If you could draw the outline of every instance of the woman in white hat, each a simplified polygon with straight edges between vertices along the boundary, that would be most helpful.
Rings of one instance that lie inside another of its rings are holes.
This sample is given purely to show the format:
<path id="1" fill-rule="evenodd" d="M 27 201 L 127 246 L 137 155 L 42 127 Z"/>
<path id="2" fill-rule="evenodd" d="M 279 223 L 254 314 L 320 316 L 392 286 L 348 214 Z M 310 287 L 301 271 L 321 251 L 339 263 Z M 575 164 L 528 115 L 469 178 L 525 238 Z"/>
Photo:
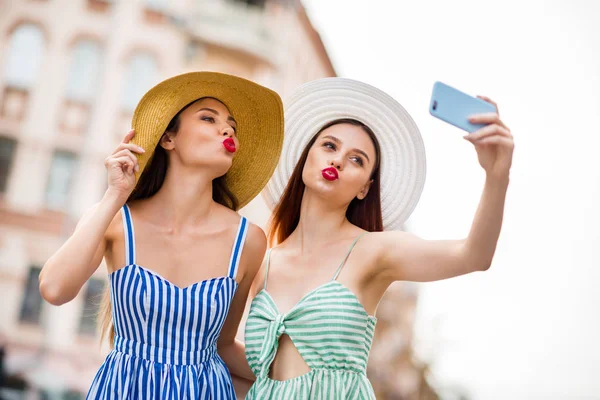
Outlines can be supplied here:
<path id="1" fill-rule="evenodd" d="M 283 108 L 279 96 L 270 90 L 241 78 L 217 73 L 197 72 L 177 76 L 163 81 L 146 93 L 134 112 L 132 130 L 105 162 L 108 173 L 108 188 L 102 200 L 81 220 L 72 236 L 46 263 L 40 275 L 40 289 L 44 299 L 58 306 L 73 299 L 104 258 L 109 272 L 109 301 L 104 312 L 104 334 L 109 328 L 112 350 L 95 377 L 88 395 L 88 399 L 235 399 L 229 368 L 236 375 L 252 379 L 253 375 L 244 359 L 243 346 L 236 343 L 235 336 L 252 281 L 262 261 L 266 247 L 265 233 L 235 212 L 262 191 L 276 165 L 283 141 Z"/>
<path id="2" fill-rule="evenodd" d="M 399 104 L 383 92 L 366 84 L 341 78 L 329 78 L 306 83 L 296 91 L 287 105 L 283 157 L 267 187 L 267 197 L 274 209 L 269 237 L 277 246 L 270 250 L 251 290 L 252 301 L 245 333 L 247 359 L 257 378 L 246 398 L 255 399 L 375 399 L 374 393 L 365 373 L 376 321 L 375 310 L 386 289 L 395 281 L 433 281 L 488 269 L 492 260 L 500 230 L 513 150 L 513 137 L 497 114 L 473 116 L 472 122 L 486 124 L 484 128 L 466 137 L 475 147 L 487 177 L 482 198 L 468 237 L 462 240 L 428 241 L 398 230 L 414 209 L 422 191 L 425 175 L 425 152 L 420 134 L 413 120 Z"/>

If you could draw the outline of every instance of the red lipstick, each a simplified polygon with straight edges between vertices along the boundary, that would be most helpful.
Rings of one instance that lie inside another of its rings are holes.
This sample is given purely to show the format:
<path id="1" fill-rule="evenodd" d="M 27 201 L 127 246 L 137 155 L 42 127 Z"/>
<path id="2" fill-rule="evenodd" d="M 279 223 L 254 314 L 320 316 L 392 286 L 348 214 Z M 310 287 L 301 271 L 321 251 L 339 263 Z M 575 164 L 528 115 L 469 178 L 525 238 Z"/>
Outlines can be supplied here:
<path id="1" fill-rule="evenodd" d="M 338 179 L 339 178 L 337 169 L 333 167 L 329 167 L 322 170 L 322 174 L 323 178 L 329 181 L 334 181 Z"/>
<path id="2" fill-rule="evenodd" d="M 223 145 L 227 151 L 231 153 L 235 153 L 236 151 L 236 147 L 235 142 L 232 138 L 228 138 L 223 141 Z"/>

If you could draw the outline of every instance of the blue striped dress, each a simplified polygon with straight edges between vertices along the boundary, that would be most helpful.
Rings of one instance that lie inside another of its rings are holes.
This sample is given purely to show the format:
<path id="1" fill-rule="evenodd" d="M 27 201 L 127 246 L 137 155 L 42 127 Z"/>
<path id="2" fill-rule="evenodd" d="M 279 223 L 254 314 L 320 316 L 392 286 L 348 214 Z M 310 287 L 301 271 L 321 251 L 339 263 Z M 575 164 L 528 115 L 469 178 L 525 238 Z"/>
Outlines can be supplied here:
<path id="1" fill-rule="evenodd" d="M 184 288 L 179 287 L 151 271 L 135 263 L 135 250 L 134 229 L 129 208 L 126 204 L 122 210 L 126 249 L 126 266 L 113 272 L 109 276 L 113 320 L 115 327 L 115 347 L 109 354 L 93 380 L 87 399 L 235 399 L 231 376 L 223 361 L 217 353 L 216 343 L 238 285 L 235 279 L 248 228 L 248 221 L 242 216 L 233 247 L 227 275 L 198 282 Z"/>

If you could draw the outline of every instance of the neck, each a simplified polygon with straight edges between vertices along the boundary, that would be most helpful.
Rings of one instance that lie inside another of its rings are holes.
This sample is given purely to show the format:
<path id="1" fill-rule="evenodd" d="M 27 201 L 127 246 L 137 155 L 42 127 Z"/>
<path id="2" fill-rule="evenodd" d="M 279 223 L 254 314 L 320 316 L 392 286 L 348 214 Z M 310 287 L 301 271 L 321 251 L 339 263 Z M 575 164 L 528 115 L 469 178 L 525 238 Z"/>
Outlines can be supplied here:
<path id="1" fill-rule="evenodd" d="M 195 171 L 193 174 L 188 171 L 176 171 L 179 169 L 170 166 L 168 170 L 163 184 L 161 188 L 152 199 L 153 209 L 153 215 L 159 217 L 162 221 L 166 221 L 171 227 L 176 228 L 191 224 L 196 224 L 207 219 L 214 208 L 213 191 L 212 185 L 213 177 L 206 173 L 206 171 Z"/>
<path id="2" fill-rule="evenodd" d="M 300 246 L 301 251 L 312 248 L 312 249 L 321 247 L 325 244 L 338 241 L 342 236 L 343 232 L 350 224 L 346 217 L 347 205 L 340 206 L 332 205 L 330 201 L 321 197 L 312 194 L 309 190 L 305 189 L 301 205 L 300 216 L 298 226 L 286 240 L 289 243 Z"/>

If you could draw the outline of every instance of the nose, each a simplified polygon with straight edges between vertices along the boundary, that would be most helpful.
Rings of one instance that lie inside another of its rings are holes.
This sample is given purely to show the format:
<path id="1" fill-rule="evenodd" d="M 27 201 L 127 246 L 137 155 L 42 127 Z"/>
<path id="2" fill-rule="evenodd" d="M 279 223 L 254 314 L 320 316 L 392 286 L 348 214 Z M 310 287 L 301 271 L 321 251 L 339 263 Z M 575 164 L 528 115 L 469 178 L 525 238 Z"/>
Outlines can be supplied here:
<path id="1" fill-rule="evenodd" d="M 329 165 L 341 171 L 343 166 L 343 163 L 338 159 L 332 159 L 329 163 Z"/>
<path id="2" fill-rule="evenodd" d="M 228 124 L 225 125 L 222 130 L 222 134 L 223 136 L 232 137 L 235 135 L 234 129 Z"/>

